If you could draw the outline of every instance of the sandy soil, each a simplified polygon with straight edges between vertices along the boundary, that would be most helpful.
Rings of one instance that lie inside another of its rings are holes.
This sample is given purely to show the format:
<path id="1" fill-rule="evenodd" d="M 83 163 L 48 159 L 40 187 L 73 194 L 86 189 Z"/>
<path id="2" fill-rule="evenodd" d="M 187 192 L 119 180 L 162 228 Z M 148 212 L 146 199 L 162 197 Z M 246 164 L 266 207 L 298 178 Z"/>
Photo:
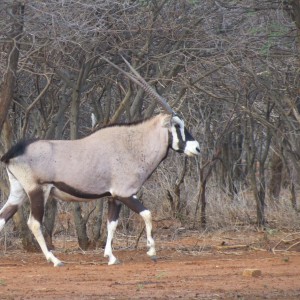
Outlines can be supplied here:
<path id="1" fill-rule="evenodd" d="M 0 252 L 0 299 L 300 299 L 300 252 L 295 251 L 279 251 L 275 254 L 267 249 L 271 244 L 275 245 L 279 239 L 266 243 L 263 237 L 247 237 L 247 243 L 236 238 L 217 237 L 201 238 L 196 234 L 185 233 L 187 235 L 178 237 L 168 242 L 158 240 L 158 260 L 155 264 L 145 254 L 145 249 L 140 242 L 140 250 L 125 249 L 123 241 L 119 239 L 114 253 L 122 261 L 120 265 L 106 266 L 107 259 L 103 257 L 103 249 L 83 252 L 75 249 L 65 243 L 63 247 L 57 247 L 55 254 L 65 262 L 65 266 L 56 268 L 46 262 L 41 253 L 29 253 L 19 250 L 11 250 L 4 252 Z M 259 269 L 262 273 L 260 277 L 249 277 L 243 276 L 243 270 L 250 269 Z"/>

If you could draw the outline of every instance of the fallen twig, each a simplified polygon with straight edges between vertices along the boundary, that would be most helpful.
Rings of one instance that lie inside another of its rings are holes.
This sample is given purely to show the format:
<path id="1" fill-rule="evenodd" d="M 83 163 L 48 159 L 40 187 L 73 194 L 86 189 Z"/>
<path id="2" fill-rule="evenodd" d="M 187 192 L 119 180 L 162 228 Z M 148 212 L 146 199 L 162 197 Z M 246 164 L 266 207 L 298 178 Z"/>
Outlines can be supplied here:
<path id="1" fill-rule="evenodd" d="M 273 254 L 280 251 L 280 252 L 289 251 L 294 247 L 300 244 L 300 236 L 295 238 L 289 239 L 289 238 L 294 236 L 296 235 L 300 235 L 300 232 L 295 232 L 297 233 L 293 233 L 289 234 L 280 240 L 272 249 Z M 282 244 L 291 244 L 289 243 L 294 243 L 285 249 L 276 249 Z"/>
<path id="2" fill-rule="evenodd" d="M 250 246 L 248 245 L 224 245 L 224 246 L 222 245 L 220 246 L 216 246 L 214 247 L 218 250 L 224 250 L 239 249 L 247 248 Z"/>

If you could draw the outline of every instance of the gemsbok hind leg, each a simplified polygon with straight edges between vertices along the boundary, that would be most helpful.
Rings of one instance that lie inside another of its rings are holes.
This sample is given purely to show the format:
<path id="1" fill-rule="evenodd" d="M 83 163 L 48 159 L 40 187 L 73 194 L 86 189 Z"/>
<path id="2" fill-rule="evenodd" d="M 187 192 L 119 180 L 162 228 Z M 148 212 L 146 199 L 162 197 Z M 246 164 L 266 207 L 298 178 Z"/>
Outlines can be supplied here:
<path id="1" fill-rule="evenodd" d="M 153 261 L 156 261 L 156 255 L 155 244 L 154 240 L 152 236 L 152 219 L 151 212 L 141 203 L 136 195 L 126 198 L 120 198 L 121 203 L 122 202 L 132 210 L 140 215 L 143 219 L 145 223 L 146 232 L 147 240 L 147 245 L 149 249 L 146 254 L 149 255 Z"/>
<path id="2" fill-rule="evenodd" d="M 52 252 L 48 250 L 41 228 L 41 226 L 44 214 L 44 207 L 50 192 L 50 188 L 43 189 L 40 187 L 36 187 L 27 193 L 30 200 L 31 208 L 30 215 L 28 221 L 28 225 L 30 229 L 35 237 L 40 247 L 48 262 L 52 262 L 56 266 L 63 266 L 62 262 L 54 256 Z"/>
<path id="3" fill-rule="evenodd" d="M 7 201 L 3 207 L 0 211 L 0 231 L 2 230 L 4 226 L 11 217 L 16 213 L 18 209 L 24 202 L 27 196 L 25 191 L 22 186 L 16 178 L 8 171 L 8 175 L 10 184 L 10 193 Z"/>
<path id="4" fill-rule="evenodd" d="M 107 230 L 107 239 L 104 253 L 104 257 L 108 257 L 109 259 L 108 265 L 118 264 L 121 262 L 113 255 L 112 250 L 112 240 L 118 224 L 118 220 L 122 204 L 118 201 L 114 199 L 110 199 L 108 202 L 108 209 Z"/>

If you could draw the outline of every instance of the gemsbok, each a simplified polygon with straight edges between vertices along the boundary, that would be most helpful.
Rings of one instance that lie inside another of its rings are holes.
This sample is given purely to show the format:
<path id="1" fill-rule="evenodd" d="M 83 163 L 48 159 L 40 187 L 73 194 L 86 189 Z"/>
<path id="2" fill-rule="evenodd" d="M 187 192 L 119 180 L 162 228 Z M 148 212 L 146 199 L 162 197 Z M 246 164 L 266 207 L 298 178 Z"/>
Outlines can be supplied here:
<path id="1" fill-rule="evenodd" d="M 5 205 L 0 211 L 0 230 L 2 230 L 7 221 L 13 216 L 28 196 L 30 203 L 30 215 L 28 221 L 28 225 L 38 242 L 47 260 L 57 266 L 64 264 L 48 249 L 41 230 L 45 204 L 50 195 L 64 201 L 86 201 L 98 199 L 104 196 L 111 196 L 108 201 L 107 240 L 103 256 L 108 257 L 108 265 L 115 264 L 119 262 L 112 252 L 112 239 L 117 226 L 121 205 L 124 204 L 142 217 L 146 227 L 147 245 L 149 249 L 147 253 L 154 260 L 156 256 L 155 244 L 152 235 L 152 228 L 151 213 L 138 199 L 136 195 L 143 184 L 167 155 L 169 148 L 189 156 L 195 156 L 200 154 L 199 144 L 191 135 L 184 126 L 184 121 L 174 113 L 164 99 L 155 92 L 126 61 L 125 61 L 135 75 L 130 74 L 130 78 L 139 84 L 148 92 L 155 97 L 167 112 L 137 123 L 109 126 L 99 130 L 86 137 L 76 140 L 37 140 L 21 141 L 11 148 L 1 159 L 6 165 L 10 186 L 10 195 Z M 129 72 L 121 71 L 128 76 Z"/>

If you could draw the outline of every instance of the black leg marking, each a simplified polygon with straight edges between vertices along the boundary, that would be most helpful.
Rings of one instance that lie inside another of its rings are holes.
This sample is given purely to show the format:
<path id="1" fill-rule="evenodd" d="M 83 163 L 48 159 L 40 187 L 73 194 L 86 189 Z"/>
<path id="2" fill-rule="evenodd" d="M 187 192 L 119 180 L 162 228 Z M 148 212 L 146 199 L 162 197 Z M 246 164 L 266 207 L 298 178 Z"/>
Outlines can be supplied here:
<path id="1" fill-rule="evenodd" d="M 38 188 L 37 189 L 30 191 L 28 194 L 31 204 L 31 211 L 32 217 L 40 223 L 42 223 L 43 218 L 44 214 L 44 195 L 42 189 Z"/>
<path id="2" fill-rule="evenodd" d="M 4 219 L 5 221 L 5 223 L 16 213 L 18 209 L 18 205 L 10 205 L 5 208 L 4 209 L 0 215 L 0 219 Z"/>
<path id="3" fill-rule="evenodd" d="M 121 208 L 122 204 L 118 201 L 114 199 L 110 199 L 108 202 L 108 212 L 107 229 L 108 233 L 107 234 L 107 240 L 105 248 L 104 255 L 105 257 L 109 257 L 109 261 L 108 263 L 109 265 L 118 264 L 121 262 L 113 255 L 112 250 L 112 245 L 113 237 L 117 227 L 119 215 Z"/>
<path id="4" fill-rule="evenodd" d="M 121 197 L 117 198 L 128 207 L 132 210 L 137 213 L 141 213 L 142 211 L 147 210 L 144 205 L 140 202 L 136 196 L 130 196 L 132 197 L 124 198 L 119 198 Z"/>
<path id="5" fill-rule="evenodd" d="M 44 213 L 44 195 L 43 190 L 39 187 L 37 187 L 37 188 L 27 193 L 30 199 L 31 205 L 31 212 L 28 221 L 28 225 L 30 229 L 34 235 L 40 246 L 47 260 L 47 261 L 51 262 L 56 266 L 62 266 L 63 264 L 60 260 L 55 257 L 52 252 L 49 251 L 47 246 L 41 229 L 41 225 Z"/>
<path id="6" fill-rule="evenodd" d="M 122 207 L 122 204 L 118 201 L 114 199 L 110 199 L 108 202 L 108 220 L 109 222 L 113 221 L 117 221 L 119 217 L 120 212 Z"/>
<path id="7" fill-rule="evenodd" d="M 149 247 L 149 251 L 146 253 L 152 258 L 153 262 L 157 260 L 156 256 L 155 243 L 152 236 L 152 221 L 151 212 L 147 209 L 145 207 L 138 199 L 135 195 L 127 198 L 120 198 L 118 199 L 132 210 L 137 213 L 140 214 L 143 219 L 145 223 L 147 239 L 147 246 Z"/>

